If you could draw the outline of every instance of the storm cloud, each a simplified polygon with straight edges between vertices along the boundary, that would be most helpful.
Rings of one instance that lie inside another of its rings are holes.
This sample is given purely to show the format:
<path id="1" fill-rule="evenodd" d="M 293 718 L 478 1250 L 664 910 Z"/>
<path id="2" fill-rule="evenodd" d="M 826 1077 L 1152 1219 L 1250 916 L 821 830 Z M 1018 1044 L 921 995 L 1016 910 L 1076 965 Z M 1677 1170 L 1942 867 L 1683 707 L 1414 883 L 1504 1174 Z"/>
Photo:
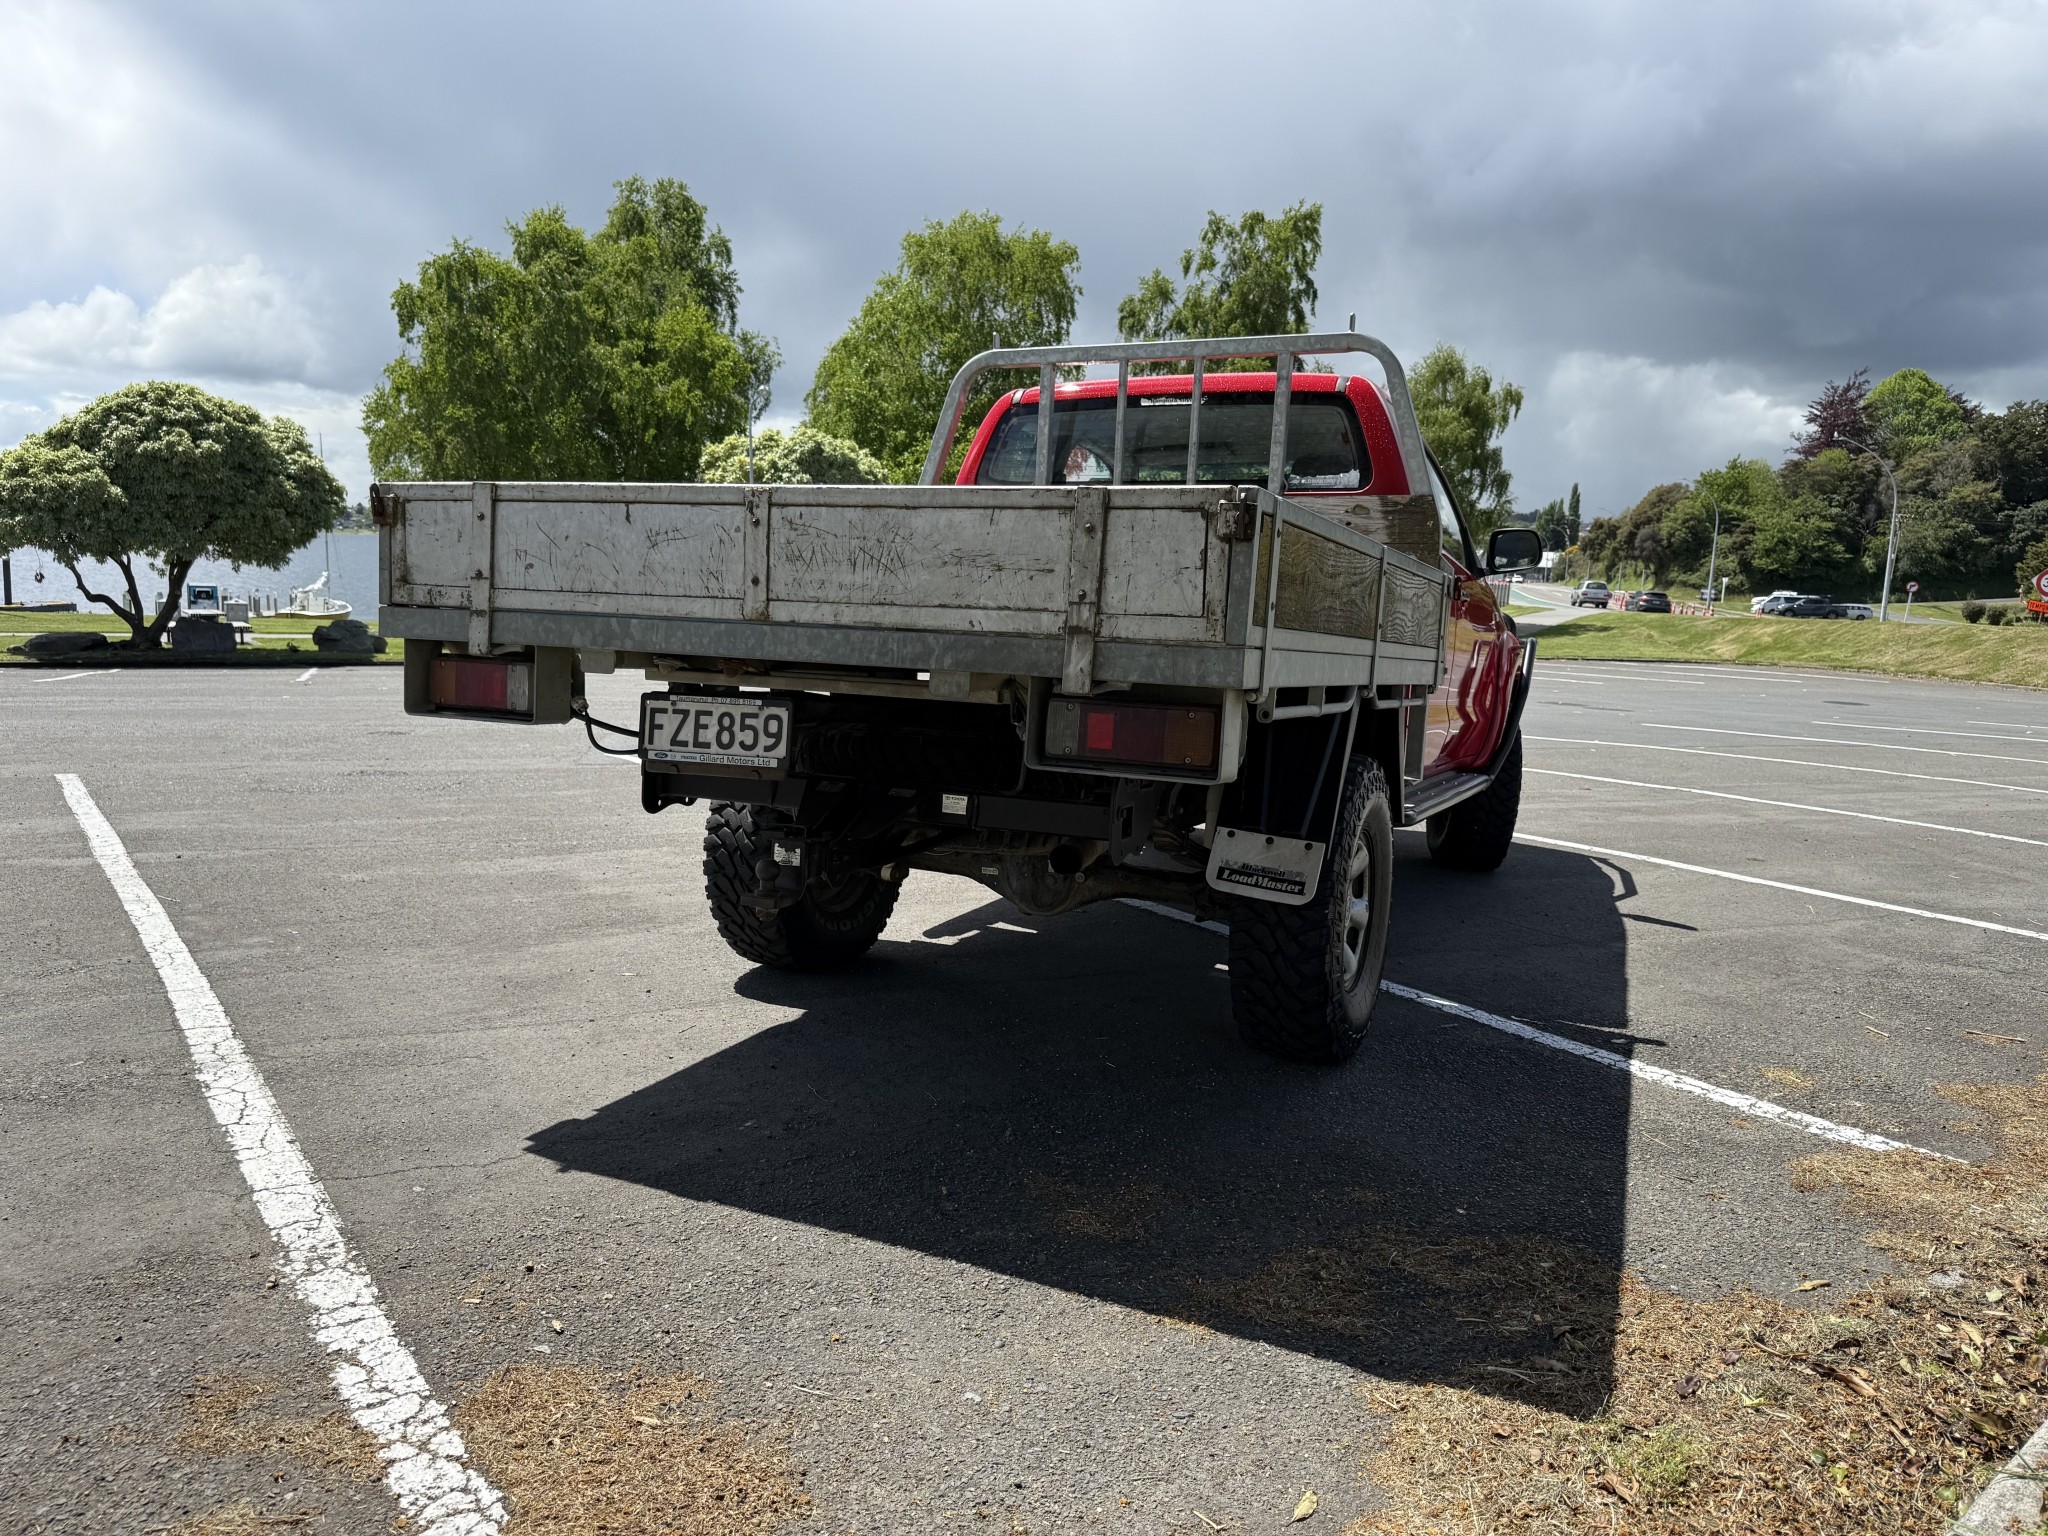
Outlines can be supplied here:
<path id="1" fill-rule="evenodd" d="M 356 403 L 397 347 L 389 291 L 453 237 L 501 245 L 504 221 L 546 203 L 593 224 L 626 174 L 683 178 L 735 242 L 748 326 L 778 336 L 786 356 L 772 418 L 794 418 L 818 358 L 915 224 L 981 207 L 1076 242 L 1083 258 L 1080 336 L 1113 336 L 1115 303 L 1153 265 L 1171 266 L 1208 211 L 1325 203 L 1320 320 L 1337 326 L 1349 312 L 1408 356 L 1446 339 L 1528 392 L 1505 452 L 1525 507 L 1583 481 L 1589 512 L 1619 511 L 1648 487 L 1743 453 L 1780 454 L 1804 402 L 1828 378 L 1915 364 L 1993 405 L 2048 393 L 2048 5 L 1949 3 L 1262 5 L 487 6 L 17 3 L 0 18 L 0 444 L 135 376 L 180 375 L 308 421 L 356 494 L 368 482 Z"/>

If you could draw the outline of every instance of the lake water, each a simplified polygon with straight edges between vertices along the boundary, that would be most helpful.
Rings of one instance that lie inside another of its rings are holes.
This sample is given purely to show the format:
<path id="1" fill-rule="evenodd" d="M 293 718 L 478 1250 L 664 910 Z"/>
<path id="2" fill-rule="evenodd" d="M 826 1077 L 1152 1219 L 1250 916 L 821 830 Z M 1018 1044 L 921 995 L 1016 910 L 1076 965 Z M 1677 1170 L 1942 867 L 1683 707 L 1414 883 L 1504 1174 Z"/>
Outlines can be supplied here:
<path id="1" fill-rule="evenodd" d="M 289 601 L 292 588 L 310 585 L 325 569 L 329 574 L 326 592 L 352 607 L 352 616 L 375 622 L 378 599 L 378 543 L 373 532 L 337 532 L 317 540 L 295 553 L 285 565 L 272 569 L 244 566 L 239 572 L 225 562 L 201 560 L 186 578 L 187 583 L 216 583 L 228 596 L 272 593 L 281 606 Z M 14 597 L 17 602 L 76 600 L 81 611 L 97 607 L 81 596 L 69 572 L 43 551 L 18 549 L 12 555 Z M 93 588 L 125 602 L 125 587 L 117 569 L 106 562 L 83 562 L 80 572 Z M 161 575 L 137 575 L 152 612 L 164 591 Z"/>

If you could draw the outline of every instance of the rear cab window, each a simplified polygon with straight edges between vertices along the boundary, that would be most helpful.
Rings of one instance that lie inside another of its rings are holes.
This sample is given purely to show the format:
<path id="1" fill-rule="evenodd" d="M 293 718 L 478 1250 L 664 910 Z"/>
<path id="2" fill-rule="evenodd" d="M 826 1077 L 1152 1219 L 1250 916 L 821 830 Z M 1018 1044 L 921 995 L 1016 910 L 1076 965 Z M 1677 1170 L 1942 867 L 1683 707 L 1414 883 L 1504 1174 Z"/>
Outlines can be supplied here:
<path id="1" fill-rule="evenodd" d="M 1350 401 L 1337 394 L 1290 396 L 1285 487 L 1292 492 L 1355 492 L 1372 482 L 1371 460 Z M 1271 396 L 1205 395 L 1200 408 L 1199 483 L 1263 484 L 1268 480 L 1272 418 Z M 1179 484 L 1186 480 L 1190 400 L 1166 396 L 1130 396 L 1127 403 L 1123 484 Z M 1056 402 L 1052 481 L 1064 484 L 1109 483 L 1114 460 L 1115 402 L 1113 397 Z M 978 468 L 974 482 L 983 485 L 1029 485 L 1035 480 L 1038 431 L 1037 406 L 1014 404 L 1001 419 Z"/>

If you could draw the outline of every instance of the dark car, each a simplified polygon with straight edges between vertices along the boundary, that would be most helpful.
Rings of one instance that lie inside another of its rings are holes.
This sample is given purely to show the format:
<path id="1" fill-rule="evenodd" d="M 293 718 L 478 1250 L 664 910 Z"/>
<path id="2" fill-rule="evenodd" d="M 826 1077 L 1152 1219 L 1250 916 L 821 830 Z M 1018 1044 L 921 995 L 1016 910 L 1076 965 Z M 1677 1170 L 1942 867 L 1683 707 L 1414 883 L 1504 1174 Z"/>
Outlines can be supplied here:
<path id="1" fill-rule="evenodd" d="M 1623 605 L 1630 611 L 1672 613 L 1672 605 L 1668 594 L 1660 591 L 1629 592 Z"/>
<path id="2" fill-rule="evenodd" d="M 1831 597 L 1809 594 L 1775 599 L 1765 604 L 1761 613 L 1772 616 L 1818 618 L 1837 618 L 1842 616 L 1842 610 Z"/>

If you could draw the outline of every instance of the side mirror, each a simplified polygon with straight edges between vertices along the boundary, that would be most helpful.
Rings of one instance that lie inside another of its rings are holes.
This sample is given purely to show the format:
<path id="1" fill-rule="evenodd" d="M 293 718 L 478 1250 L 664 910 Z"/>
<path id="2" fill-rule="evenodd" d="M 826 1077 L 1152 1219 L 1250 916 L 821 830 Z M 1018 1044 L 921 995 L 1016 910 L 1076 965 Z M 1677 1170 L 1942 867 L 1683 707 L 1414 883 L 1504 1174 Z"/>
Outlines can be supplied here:
<path id="1" fill-rule="evenodd" d="M 1534 529 L 1517 527 L 1495 529 L 1489 540 L 1486 561 L 1486 574 L 1495 575 L 1534 569 L 1540 565 L 1545 546 L 1543 536 Z"/>

